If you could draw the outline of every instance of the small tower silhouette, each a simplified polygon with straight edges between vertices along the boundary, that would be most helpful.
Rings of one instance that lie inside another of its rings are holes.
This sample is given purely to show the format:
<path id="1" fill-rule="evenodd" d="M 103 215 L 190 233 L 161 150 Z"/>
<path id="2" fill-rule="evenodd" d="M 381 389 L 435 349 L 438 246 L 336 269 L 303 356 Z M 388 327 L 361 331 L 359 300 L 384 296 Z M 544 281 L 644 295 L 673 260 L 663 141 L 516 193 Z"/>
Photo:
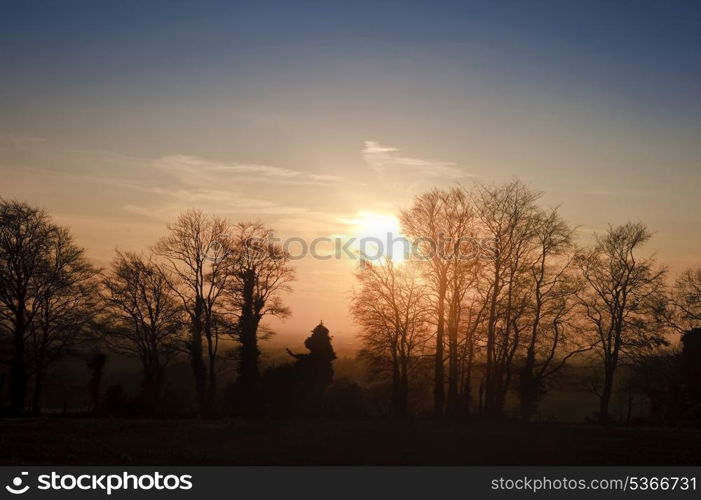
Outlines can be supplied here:
<path id="1" fill-rule="evenodd" d="M 307 407 L 306 414 L 318 414 L 321 410 L 324 392 L 333 380 L 333 368 L 332 364 L 336 356 L 332 346 L 328 328 L 323 325 L 323 320 L 311 331 L 311 335 L 305 340 L 304 344 L 309 353 L 297 354 L 288 349 L 287 351 L 296 361 L 294 365 L 303 396 L 301 397 Z"/>

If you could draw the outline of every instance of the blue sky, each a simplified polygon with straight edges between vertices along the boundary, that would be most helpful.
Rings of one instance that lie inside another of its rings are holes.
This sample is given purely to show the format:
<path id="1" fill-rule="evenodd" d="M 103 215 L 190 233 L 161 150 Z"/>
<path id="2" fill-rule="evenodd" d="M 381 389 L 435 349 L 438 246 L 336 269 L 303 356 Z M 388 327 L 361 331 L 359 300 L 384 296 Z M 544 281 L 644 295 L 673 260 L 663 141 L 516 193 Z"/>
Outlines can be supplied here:
<path id="1" fill-rule="evenodd" d="M 471 96 L 496 100 L 530 98 L 615 109 L 625 120 L 655 120 L 684 134 L 685 127 L 698 127 L 701 108 L 701 65 L 698 51 L 701 46 L 701 6 L 696 2 L 571 2 L 567 1 L 465 2 L 129 2 L 21 2 L 2 2 L 0 63 L 4 69 L 1 109 L 18 124 L 41 130 L 62 123 L 65 128 L 81 127 L 77 117 L 56 116 L 72 111 L 133 116 L 147 110 L 166 119 L 199 110 L 210 111 L 224 101 L 233 106 L 268 110 L 310 107 L 324 119 L 338 110 L 378 110 L 415 120 L 427 111 L 437 111 L 435 121 L 459 122 L 450 105 L 469 106 Z M 149 146 L 139 144 L 140 129 L 131 134 L 114 132 L 114 139 L 147 151 Z M 74 138 L 70 130 L 62 131 L 63 138 L 80 142 L 88 139 Z M 492 113 L 508 113 L 502 106 L 492 106 Z"/>

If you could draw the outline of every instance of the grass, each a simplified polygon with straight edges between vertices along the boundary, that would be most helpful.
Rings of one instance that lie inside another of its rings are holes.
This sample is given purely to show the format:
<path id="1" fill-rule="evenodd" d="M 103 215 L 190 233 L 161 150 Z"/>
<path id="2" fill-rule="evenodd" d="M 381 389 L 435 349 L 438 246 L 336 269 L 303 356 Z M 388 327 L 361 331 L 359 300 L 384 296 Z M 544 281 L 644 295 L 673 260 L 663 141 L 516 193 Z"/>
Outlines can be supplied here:
<path id="1" fill-rule="evenodd" d="M 192 420 L 86 419 L 85 418 L 0 419 L 0 465 L 701 465 L 701 429 L 643 428 L 604 428 L 586 425 L 493 423 L 438 423 L 428 420 L 391 421 L 385 420 L 324 421 L 318 420 L 294 421 Z"/>

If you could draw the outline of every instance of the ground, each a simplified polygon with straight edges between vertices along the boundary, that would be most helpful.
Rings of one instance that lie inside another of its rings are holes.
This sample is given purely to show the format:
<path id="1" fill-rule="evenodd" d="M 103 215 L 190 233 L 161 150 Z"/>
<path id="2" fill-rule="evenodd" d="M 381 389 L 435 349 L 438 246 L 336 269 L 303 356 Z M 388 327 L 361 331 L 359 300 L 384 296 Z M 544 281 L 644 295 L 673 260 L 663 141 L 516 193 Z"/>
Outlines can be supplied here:
<path id="1" fill-rule="evenodd" d="M 606 429 L 591 425 L 491 423 L 437 423 L 427 420 L 397 422 L 386 420 L 324 421 L 280 421 L 250 422 L 239 420 L 167 420 L 85 419 L 52 417 L 37 419 L 0 419 L 0 465 L 314 465 L 701 465 L 701 429 L 690 429 L 617 427 Z"/>

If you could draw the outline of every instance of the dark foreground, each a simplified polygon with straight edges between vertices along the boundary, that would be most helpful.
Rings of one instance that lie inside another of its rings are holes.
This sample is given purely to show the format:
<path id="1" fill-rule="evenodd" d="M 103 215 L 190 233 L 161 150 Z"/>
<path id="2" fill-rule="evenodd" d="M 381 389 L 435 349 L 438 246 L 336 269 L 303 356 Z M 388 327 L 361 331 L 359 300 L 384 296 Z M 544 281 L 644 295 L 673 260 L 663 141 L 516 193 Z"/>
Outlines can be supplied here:
<path id="1" fill-rule="evenodd" d="M 637 428 L 602 428 L 586 425 L 483 423 L 437 424 L 431 421 L 396 422 L 377 420 L 335 421 L 284 421 L 248 422 L 237 420 L 144 420 L 47 418 L 18 420 L 0 419 L 0 465 L 377 465 L 701 465 L 701 429 Z"/>

